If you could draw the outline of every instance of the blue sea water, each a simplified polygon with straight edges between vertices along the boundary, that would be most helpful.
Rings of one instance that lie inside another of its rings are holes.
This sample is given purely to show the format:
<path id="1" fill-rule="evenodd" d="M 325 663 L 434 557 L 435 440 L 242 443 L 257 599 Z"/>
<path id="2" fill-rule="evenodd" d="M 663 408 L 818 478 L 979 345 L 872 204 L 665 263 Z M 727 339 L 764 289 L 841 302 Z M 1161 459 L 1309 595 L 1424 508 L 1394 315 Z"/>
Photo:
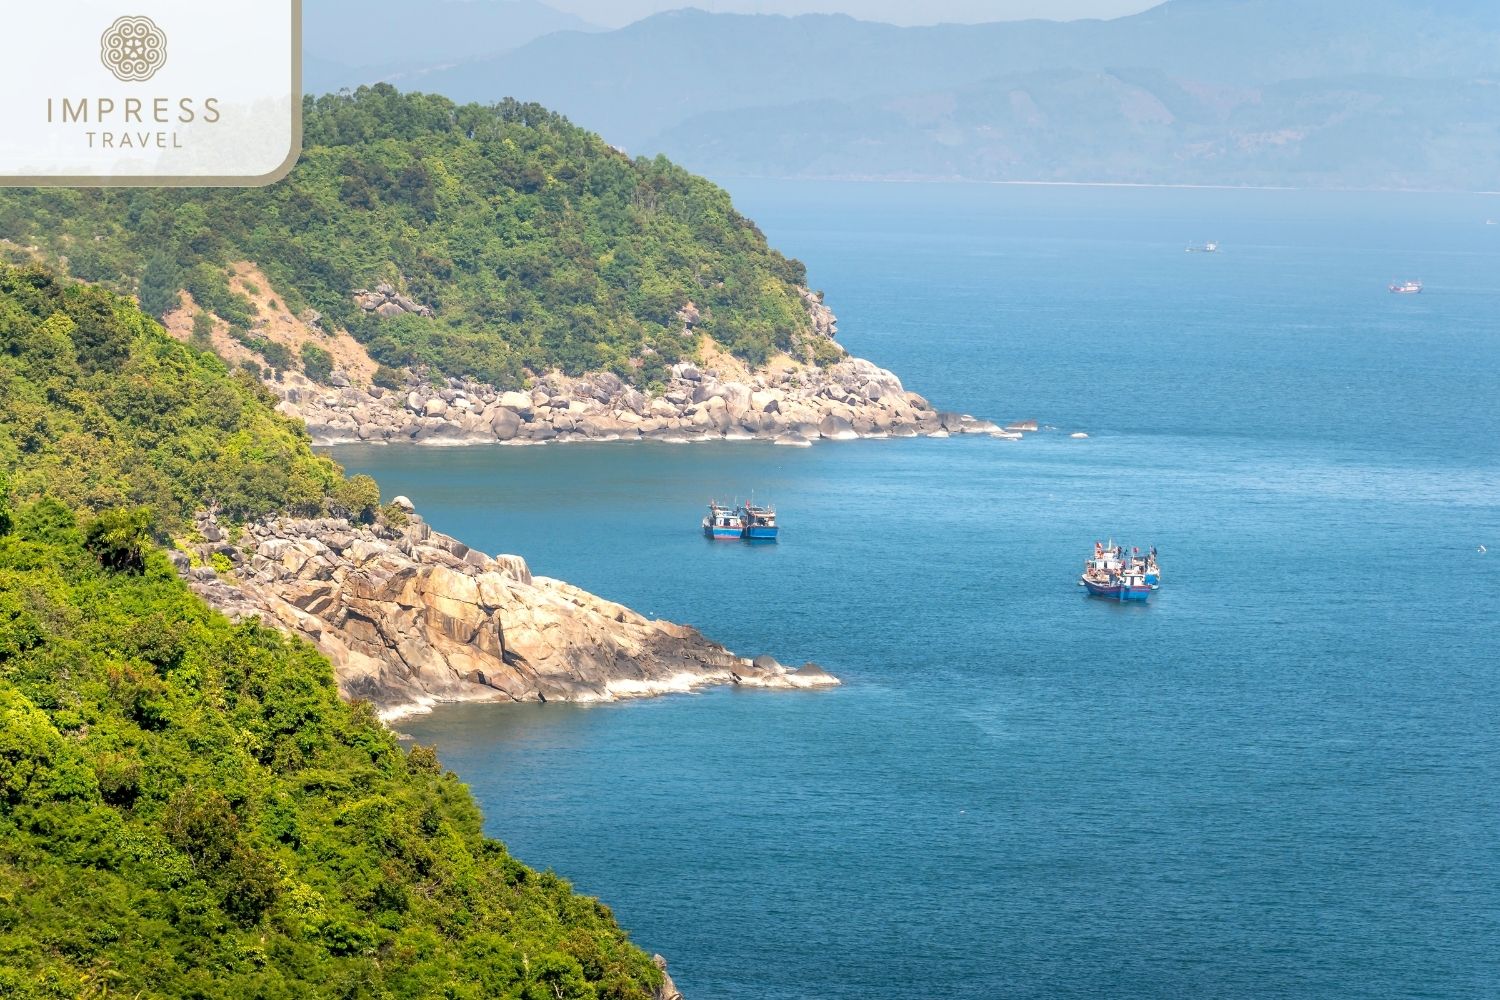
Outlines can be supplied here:
<path id="1" fill-rule="evenodd" d="M 607 706 L 453 706 L 401 724 L 471 785 L 496 837 L 608 902 L 642 946 L 665 954 L 690 1000 L 1062 997 L 1483 997 L 1500 995 L 1500 227 L 1482 225 L 1500 206 L 1485 197 L 919 185 L 746 183 L 733 188 L 739 205 L 828 292 L 850 349 L 891 368 L 941 406 L 997 418 L 1035 418 L 1062 429 L 1014 443 L 970 439 L 866 441 L 795 450 L 758 444 L 439 449 L 339 448 L 337 458 L 411 498 L 438 528 L 653 614 L 691 623 L 742 652 L 821 662 L 847 684 L 824 693 L 721 692 Z M 1146 608 L 1089 600 L 1073 583 L 1090 543 L 1106 536 L 1160 547 L 1166 585 Z M 696 532 L 705 500 L 753 490 L 779 503 L 785 530 L 777 546 L 712 545 Z M 1407 276 L 1427 282 L 1423 296 L 1390 296 L 1384 285 Z M 1217 256 L 1184 254 L 1185 244 L 1221 240 Z"/>

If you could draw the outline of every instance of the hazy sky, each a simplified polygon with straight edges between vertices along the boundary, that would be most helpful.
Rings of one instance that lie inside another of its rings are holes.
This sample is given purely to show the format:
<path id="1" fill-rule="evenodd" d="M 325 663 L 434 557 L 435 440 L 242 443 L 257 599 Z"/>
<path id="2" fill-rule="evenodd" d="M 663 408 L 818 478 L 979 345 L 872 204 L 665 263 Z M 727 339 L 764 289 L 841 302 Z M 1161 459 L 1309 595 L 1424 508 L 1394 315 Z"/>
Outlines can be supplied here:
<path id="1" fill-rule="evenodd" d="M 787 14 L 818 12 L 841 12 L 865 19 L 902 24 L 928 24 L 946 21 L 976 22 L 1036 17 L 1067 19 L 1086 17 L 1111 17 L 1137 12 L 1156 5 L 1160 0 L 754 0 L 752 0 L 542 0 L 550 6 L 576 14 L 604 27 L 617 27 L 655 12 L 689 6 L 712 11 Z"/>

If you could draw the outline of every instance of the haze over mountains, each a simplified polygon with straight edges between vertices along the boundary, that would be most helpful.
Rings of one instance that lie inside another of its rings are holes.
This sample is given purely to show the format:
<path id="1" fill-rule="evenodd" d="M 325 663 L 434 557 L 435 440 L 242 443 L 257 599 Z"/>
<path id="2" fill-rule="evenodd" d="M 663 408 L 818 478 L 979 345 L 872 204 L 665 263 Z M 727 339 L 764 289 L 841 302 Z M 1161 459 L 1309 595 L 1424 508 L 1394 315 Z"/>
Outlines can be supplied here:
<path id="1" fill-rule="evenodd" d="M 548 33 L 568 30 L 579 31 L 595 30 L 588 21 L 533 0 L 304 0 L 304 87 L 307 92 L 317 94 L 511 50 Z"/>
<path id="2" fill-rule="evenodd" d="M 657 15 L 615 31 L 553 31 L 501 52 L 388 75 L 399 86 L 483 101 L 508 96 L 543 102 L 634 154 L 662 153 L 709 176 L 850 177 L 1500 189 L 1500 4 L 1476 0 L 1172 0 L 1140 14 L 1104 21 L 1033 21 L 903 28 L 840 16 L 723 15 L 686 10 Z M 438 7 L 497 13 L 507 3 L 449 1 Z M 393 9 L 409 0 L 380 0 Z M 479 31 L 467 31 L 469 52 Z"/>

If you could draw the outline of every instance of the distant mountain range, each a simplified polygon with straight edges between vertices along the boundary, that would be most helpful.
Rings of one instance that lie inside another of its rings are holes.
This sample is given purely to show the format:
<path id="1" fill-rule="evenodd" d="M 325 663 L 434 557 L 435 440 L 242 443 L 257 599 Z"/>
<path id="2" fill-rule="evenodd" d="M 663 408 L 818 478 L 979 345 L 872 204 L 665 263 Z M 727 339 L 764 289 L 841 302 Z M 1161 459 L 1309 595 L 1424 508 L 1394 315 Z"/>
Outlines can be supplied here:
<path id="1" fill-rule="evenodd" d="M 710 176 L 879 177 L 1482 189 L 1500 189 L 1500 2 L 1458 0 L 1173 0 L 1143 13 L 1107 21 L 1037 21 L 903 28 L 840 16 L 721 15 L 689 10 L 657 15 L 615 31 L 547 30 L 547 9 L 532 0 L 449 0 L 417 8 L 408 0 L 379 0 L 351 17 L 381 22 L 400 52 L 361 42 L 355 50 L 381 53 L 365 63 L 399 86 L 483 101 L 508 96 L 543 102 L 635 154 L 663 153 Z M 310 11 L 351 0 L 309 0 L 308 53 L 331 52 Z M 534 32 L 527 41 L 482 55 L 484 45 Z"/>
<path id="2" fill-rule="evenodd" d="M 375 82 L 406 72 L 426 70 L 511 50 L 553 32 L 595 30 L 587 21 L 533 0 L 304 0 L 304 88 L 314 94 Z"/>

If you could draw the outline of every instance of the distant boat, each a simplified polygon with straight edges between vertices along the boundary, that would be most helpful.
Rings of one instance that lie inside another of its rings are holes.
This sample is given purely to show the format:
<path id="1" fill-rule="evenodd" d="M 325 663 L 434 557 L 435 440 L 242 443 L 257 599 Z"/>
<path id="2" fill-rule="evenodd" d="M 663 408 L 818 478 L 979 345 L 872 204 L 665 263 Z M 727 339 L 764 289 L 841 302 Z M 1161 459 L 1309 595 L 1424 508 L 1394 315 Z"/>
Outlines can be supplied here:
<path id="1" fill-rule="evenodd" d="M 1186 253 L 1218 253 L 1220 246 L 1219 242 L 1207 242 L 1207 243 L 1196 245 L 1191 245 L 1186 248 Z"/>
<path id="2" fill-rule="evenodd" d="M 748 502 L 740 507 L 738 514 L 742 523 L 742 537 L 749 541 L 777 541 L 778 529 L 774 507 L 758 505 Z"/>
<path id="3" fill-rule="evenodd" d="M 1090 595 L 1118 601 L 1145 602 L 1160 586 L 1161 577 L 1154 546 L 1146 557 L 1141 557 L 1138 549 L 1132 549 L 1127 557 L 1123 546 L 1116 546 L 1112 541 L 1107 544 L 1095 542 L 1093 558 L 1087 560 L 1078 584 L 1087 589 Z"/>
<path id="4" fill-rule="evenodd" d="M 702 519 L 702 527 L 705 537 L 714 540 L 740 540 L 743 532 L 743 522 L 738 513 L 728 507 L 711 502 L 708 508 L 708 515 Z"/>
<path id="5" fill-rule="evenodd" d="M 1486 219 L 1485 225 L 1489 226 L 1493 226 L 1500 225 L 1500 222 L 1494 219 Z"/>
<path id="6" fill-rule="evenodd" d="M 1393 283 L 1388 286 L 1390 292 L 1394 294 L 1420 294 L 1423 290 L 1423 284 L 1420 280 L 1408 280 L 1397 283 Z"/>

